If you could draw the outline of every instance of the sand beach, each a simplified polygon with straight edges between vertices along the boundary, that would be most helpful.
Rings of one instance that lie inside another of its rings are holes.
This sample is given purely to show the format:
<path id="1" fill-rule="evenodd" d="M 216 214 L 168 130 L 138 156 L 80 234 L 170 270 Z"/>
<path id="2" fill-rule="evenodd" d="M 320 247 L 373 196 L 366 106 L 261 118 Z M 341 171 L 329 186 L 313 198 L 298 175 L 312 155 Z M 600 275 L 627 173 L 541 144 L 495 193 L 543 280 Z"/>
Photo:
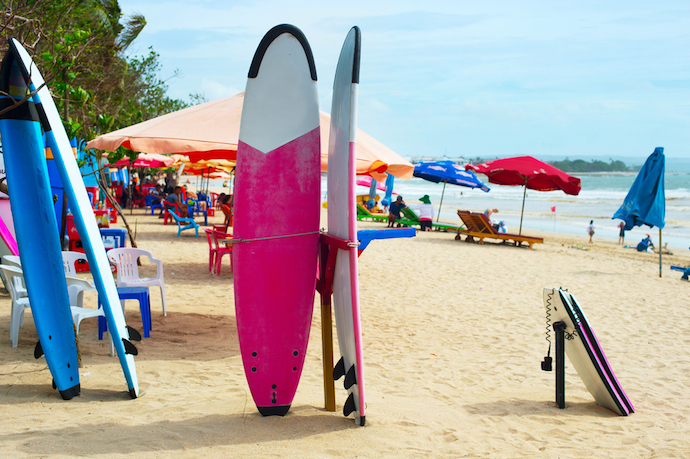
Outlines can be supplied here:
<path id="1" fill-rule="evenodd" d="M 28 311 L 15 349 L 9 342 L 10 298 L 5 292 L 0 295 L 0 457 L 19 458 L 96 457 L 100 458 L 355 457 L 688 457 L 690 453 L 690 351 L 688 293 L 690 287 L 670 265 L 690 265 L 690 252 L 664 257 L 663 278 L 659 278 L 658 255 L 622 249 L 611 240 L 596 239 L 589 251 L 569 247 L 587 243 L 587 236 L 528 232 L 546 239 L 531 250 L 490 242 L 480 245 L 458 241 L 448 232 L 417 233 L 415 238 L 372 242 L 359 259 L 368 425 L 358 428 L 350 418 L 324 410 L 321 361 L 321 325 L 317 295 L 308 352 L 300 385 L 288 416 L 263 418 L 254 405 L 243 373 L 235 322 L 232 275 L 226 258 L 221 276 L 211 277 L 208 270 L 208 244 L 202 231 L 197 240 L 189 230 L 176 237 L 177 227 L 137 210 L 128 218 L 133 227 L 136 221 L 138 246 L 151 251 L 164 262 L 168 316 L 163 317 L 159 291 L 151 289 L 153 332 L 138 345 L 137 368 L 141 390 L 139 399 L 130 400 L 118 360 L 110 357 L 107 341 L 98 341 L 96 320 L 84 320 L 80 330 L 82 396 L 66 402 L 52 389 L 46 361 L 32 358 L 37 336 Z M 554 404 L 554 373 L 541 371 L 540 364 L 547 351 L 542 288 L 563 286 L 575 295 L 587 315 L 618 378 L 638 412 L 623 418 L 597 405 L 570 363 L 566 361 L 566 409 L 560 410 Z M 136 302 L 127 302 L 126 322 L 140 330 L 141 318 Z M 346 395 L 341 382 L 336 382 L 337 407 L 341 411 Z M 383 224 L 360 222 L 359 229 L 382 228 Z M 87 292 L 84 303 L 94 305 L 97 297 Z M 220 223 L 223 216 L 215 216 L 208 223 Z"/>

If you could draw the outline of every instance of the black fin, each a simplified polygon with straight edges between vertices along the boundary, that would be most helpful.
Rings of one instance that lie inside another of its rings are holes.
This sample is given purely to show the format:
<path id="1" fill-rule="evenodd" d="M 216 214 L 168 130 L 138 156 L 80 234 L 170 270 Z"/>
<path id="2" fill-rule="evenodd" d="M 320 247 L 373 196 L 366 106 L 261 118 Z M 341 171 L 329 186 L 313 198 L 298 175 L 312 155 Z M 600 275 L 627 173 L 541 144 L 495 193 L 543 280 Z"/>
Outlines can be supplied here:
<path id="1" fill-rule="evenodd" d="M 365 416 L 361 416 L 360 419 L 359 427 L 360 426 L 365 426 L 365 421 L 366 423 Z"/>
<path id="2" fill-rule="evenodd" d="M 122 337 L 122 341 L 125 349 L 125 354 L 130 354 L 135 356 L 138 355 L 138 351 L 136 347 L 129 341 L 123 338 Z"/>
<path id="3" fill-rule="evenodd" d="M 38 341 L 35 347 L 34 354 L 35 359 L 38 359 L 44 355 L 40 341 Z"/>
<path id="4" fill-rule="evenodd" d="M 282 406 L 267 406 L 261 407 L 257 406 L 258 410 L 262 416 L 285 416 L 290 409 L 291 405 L 284 405 Z"/>
<path id="5" fill-rule="evenodd" d="M 129 390 L 130 397 L 133 399 L 136 399 L 137 397 L 136 393 L 134 388 L 133 388 Z"/>
<path id="6" fill-rule="evenodd" d="M 334 368 L 333 373 L 333 379 L 336 380 L 340 379 L 341 377 L 345 375 L 345 371 L 344 360 L 342 356 L 341 358 L 338 362 Z"/>
<path id="7" fill-rule="evenodd" d="M 78 384 L 68 389 L 61 391 L 60 392 L 61 397 L 65 400 L 69 400 L 75 397 L 80 395 L 80 384 Z"/>
<path id="8" fill-rule="evenodd" d="M 345 377 L 344 384 L 345 389 L 350 389 L 353 385 L 357 383 L 356 373 L 354 364 L 352 365 L 348 371 Z"/>
<path id="9" fill-rule="evenodd" d="M 354 412 L 356 408 L 355 409 L 354 394 L 350 393 L 348 397 L 344 406 L 343 412 L 344 416 L 348 416 L 353 412 Z"/>
<path id="10" fill-rule="evenodd" d="M 57 387 L 54 378 L 52 381 L 52 387 L 54 390 L 58 388 Z"/>
<path id="11" fill-rule="evenodd" d="M 132 327 L 128 325 L 126 327 L 128 331 L 130 339 L 130 340 L 135 341 L 141 341 L 142 339 L 141 335 L 137 330 Z"/>

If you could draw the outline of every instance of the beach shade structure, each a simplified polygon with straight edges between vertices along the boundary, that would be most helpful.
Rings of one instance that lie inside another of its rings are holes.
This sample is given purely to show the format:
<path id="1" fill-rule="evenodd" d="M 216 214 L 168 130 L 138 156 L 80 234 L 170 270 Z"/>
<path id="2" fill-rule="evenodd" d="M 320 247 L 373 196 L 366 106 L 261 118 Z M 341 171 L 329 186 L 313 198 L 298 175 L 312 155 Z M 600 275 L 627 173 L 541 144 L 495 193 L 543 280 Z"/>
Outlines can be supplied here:
<path id="1" fill-rule="evenodd" d="M 132 161 L 129 157 L 125 157 L 109 166 L 112 168 L 122 168 L 127 167 L 140 168 L 144 167 L 149 168 L 161 168 L 170 167 L 175 161 L 172 157 L 159 154 L 141 153 Z"/>
<path id="2" fill-rule="evenodd" d="M 661 244 L 662 230 L 665 225 L 665 189 L 664 182 L 665 164 L 664 147 L 656 147 L 654 151 L 647 159 L 632 185 L 621 206 L 611 218 L 625 221 L 625 230 L 630 230 L 634 227 L 645 225 L 659 228 L 659 247 L 660 267 L 659 276 L 662 277 L 662 255 Z"/>
<path id="3" fill-rule="evenodd" d="M 503 158 L 475 165 L 467 164 L 465 169 L 486 175 L 490 183 L 512 186 L 524 186 L 519 235 L 521 230 L 524 213 L 524 205 L 527 188 L 539 191 L 551 191 L 560 190 L 570 195 L 578 195 L 581 189 L 581 183 L 580 179 L 572 176 L 550 165 L 530 156 L 522 156 L 518 157 Z"/>
<path id="4" fill-rule="evenodd" d="M 443 189 L 438 211 L 437 221 L 439 220 L 446 184 L 449 183 L 455 185 L 473 188 L 478 188 L 487 193 L 490 189 L 474 175 L 471 171 L 467 171 L 461 166 L 459 166 L 452 161 L 446 160 L 444 161 L 432 161 L 422 162 L 414 164 L 414 176 L 436 183 L 443 183 Z"/>
<path id="5" fill-rule="evenodd" d="M 244 97 L 244 91 L 231 97 L 216 100 L 184 109 L 142 122 L 98 137 L 89 142 L 86 147 L 115 152 L 120 145 L 132 151 L 162 154 L 179 154 L 188 156 L 192 161 L 219 159 L 236 160 L 240 121 Z M 387 173 L 403 179 L 411 179 L 413 168 L 412 164 L 369 135 L 358 129 L 357 134 L 356 175 L 370 175 L 382 181 Z M 321 170 L 326 173 L 330 127 L 330 116 L 322 111 L 320 115 L 321 135 Z"/>

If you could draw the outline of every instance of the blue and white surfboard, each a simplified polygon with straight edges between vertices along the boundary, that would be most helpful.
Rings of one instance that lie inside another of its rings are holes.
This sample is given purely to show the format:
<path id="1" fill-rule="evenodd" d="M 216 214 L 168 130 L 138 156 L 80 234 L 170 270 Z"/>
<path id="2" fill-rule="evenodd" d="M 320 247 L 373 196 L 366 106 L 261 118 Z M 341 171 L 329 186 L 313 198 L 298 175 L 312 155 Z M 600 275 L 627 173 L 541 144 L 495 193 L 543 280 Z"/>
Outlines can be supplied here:
<path id="1" fill-rule="evenodd" d="M 40 72 L 26 51 L 16 39 L 9 39 L 10 53 L 14 55 L 25 80 L 30 80 L 29 86 L 32 91 L 39 90 L 33 97 L 35 107 L 46 135 L 47 143 L 52 151 L 74 219 L 74 223 L 81 238 L 97 290 L 101 299 L 110 333 L 122 367 L 131 397 L 136 398 L 139 393 L 138 380 L 133 356 L 137 354 L 135 346 L 131 343 L 131 339 L 140 339 L 139 333 L 127 326 L 115 283 L 94 213 L 67 135 L 54 102 Z"/>
<path id="2" fill-rule="evenodd" d="M 0 116 L 0 128 L 11 208 L 22 267 L 34 321 L 39 338 L 34 354 L 38 358 L 44 354 L 53 379 L 53 383 L 66 401 L 80 394 L 77 350 L 69 299 L 62 259 L 58 230 L 45 158 L 45 150 L 38 113 L 33 101 L 29 99 Z M 26 98 L 29 90 L 16 52 L 9 51 L 3 60 L 0 72 L 0 90 L 9 95 L 0 97 L 0 109 L 7 109 Z"/>

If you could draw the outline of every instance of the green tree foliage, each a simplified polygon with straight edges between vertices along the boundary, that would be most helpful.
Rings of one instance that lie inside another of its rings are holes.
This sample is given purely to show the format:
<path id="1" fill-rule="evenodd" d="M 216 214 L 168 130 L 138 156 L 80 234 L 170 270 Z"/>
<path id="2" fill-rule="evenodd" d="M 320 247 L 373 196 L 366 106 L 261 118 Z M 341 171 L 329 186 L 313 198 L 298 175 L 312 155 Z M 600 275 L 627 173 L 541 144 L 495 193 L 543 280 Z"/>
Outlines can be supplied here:
<path id="1" fill-rule="evenodd" d="M 566 158 L 564 161 L 554 161 L 550 162 L 551 165 L 566 172 L 582 173 L 585 172 L 631 172 L 635 169 L 626 167 L 625 162 L 610 160 L 610 164 L 599 160 L 593 160 L 589 162 L 580 159 L 572 161 Z"/>
<path id="2" fill-rule="evenodd" d="M 98 135 L 186 107 L 187 102 L 166 97 L 167 85 L 157 76 L 161 69 L 156 52 L 150 49 L 148 55 L 140 58 L 128 58 L 124 53 L 146 24 L 144 17 L 136 14 L 124 20 L 117 0 L 2 0 L 4 14 L 0 31 L 0 51 L 4 56 L 10 36 L 16 38 L 27 48 L 44 77 L 59 108 L 68 134 L 89 140 Z M 113 157 L 121 157 L 128 152 L 120 151 Z"/>

